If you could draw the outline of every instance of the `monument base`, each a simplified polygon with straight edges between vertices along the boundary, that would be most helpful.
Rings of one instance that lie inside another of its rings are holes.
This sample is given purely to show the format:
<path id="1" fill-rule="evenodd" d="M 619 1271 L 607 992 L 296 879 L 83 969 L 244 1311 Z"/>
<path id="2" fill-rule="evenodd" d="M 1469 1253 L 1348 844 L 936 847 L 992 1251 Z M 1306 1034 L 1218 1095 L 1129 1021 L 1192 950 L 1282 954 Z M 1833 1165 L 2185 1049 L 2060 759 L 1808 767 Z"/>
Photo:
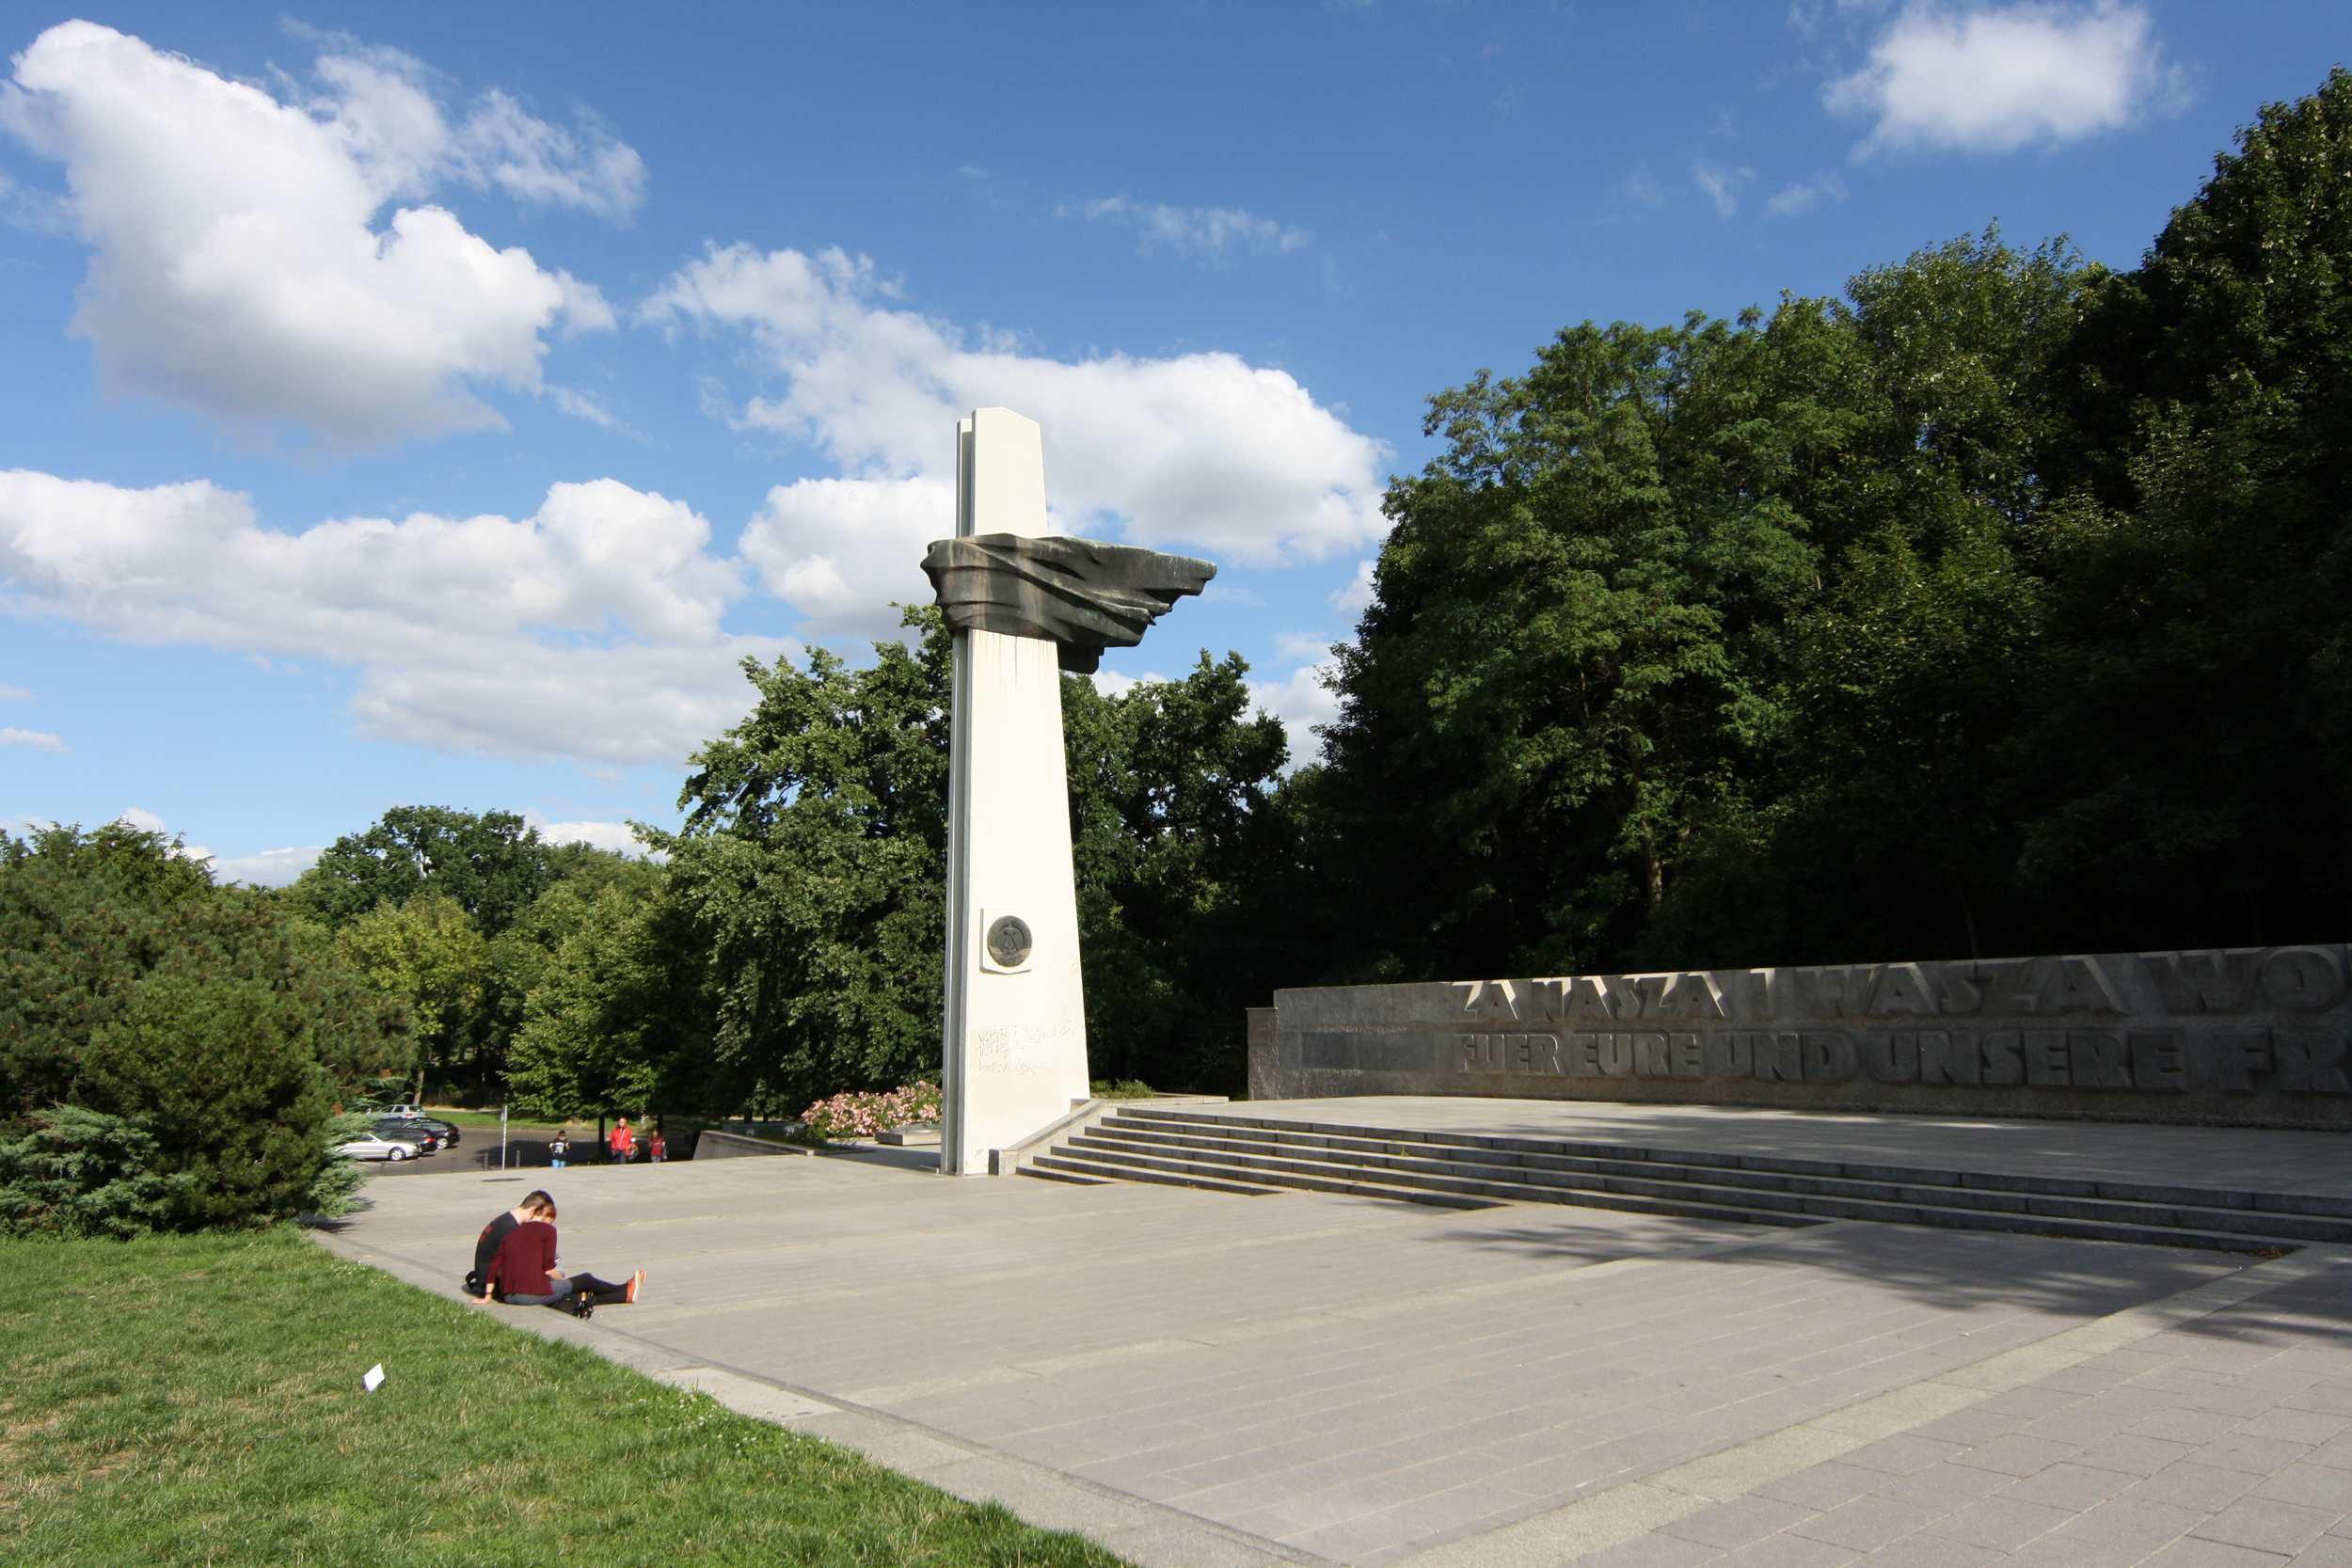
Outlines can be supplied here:
<path id="1" fill-rule="evenodd" d="M 2339 945 L 1350 987 L 1283 990 L 1251 1017 L 1249 1088 L 1253 1101 L 1361 1095 L 1429 1095 L 2101 1120 L 2352 1131 L 2352 1019 L 2345 1006 L 2346 949 Z"/>

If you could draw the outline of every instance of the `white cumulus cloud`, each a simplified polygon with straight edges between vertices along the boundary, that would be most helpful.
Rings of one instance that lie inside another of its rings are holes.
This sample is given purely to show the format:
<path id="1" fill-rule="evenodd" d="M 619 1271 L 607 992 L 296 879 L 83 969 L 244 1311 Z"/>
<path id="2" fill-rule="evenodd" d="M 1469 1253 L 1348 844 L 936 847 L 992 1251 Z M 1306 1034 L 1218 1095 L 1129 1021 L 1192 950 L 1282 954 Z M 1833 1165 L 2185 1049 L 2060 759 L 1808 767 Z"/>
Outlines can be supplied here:
<path id="1" fill-rule="evenodd" d="M 2163 81 L 2150 17 L 2141 7 L 2105 0 L 2093 3 L 1953 7 L 1918 0 L 1901 9 L 1872 47 L 1865 68 L 1826 87 L 1824 100 L 1833 110 L 1874 117 L 1877 124 L 1856 153 L 1917 147 L 1998 153 L 2038 143 L 2066 142 L 2127 124 Z"/>
<path id="2" fill-rule="evenodd" d="M 1375 602 L 1377 593 L 1375 577 L 1377 558 L 1367 558 L 1359 562 L 1356 571 L 1347 582 L 1330 595 L 1330 602 L 1338 612 L 1352 619 L 1360 617 Z"/>
<path id="3" fill-rule="evenodd" d="M 553 844 L 578 843 L 636 858 L 645 853 L 629 825 L 624 822 L 587 820 L 550 823 L 539 820 L 536 813 L 525 813 L 525 821 L 536 828 L 542 841 Z"/>
<path id="4" fill-rule="evenodd" d="M 1161 246 L 1181 253 L 1215 255 L 1236 249 L 1286 253 L 1305 247 L 1312 238 L 1307 231 L 1237 209 L 1218 207 L 1180 208 L 1164 203 L 1141 202 L 1120 196 L 1063 204 L 1057 209 L 1057 217 L 1114 224 L 1136 231 L 1143 252 Z"/>
<path id="5" fill-rule="evenodd" d="M 647 319 L 746 331 L 782 387 L 732 415 L 742 425 L 811 441 L 844 469 L 844 479 L 809 481 L 773 492 L 743 545 L 771 588 L 808 612 L 821 630 L 886 635 L 896 624 L 888 600 L 927 594 L 914 562 L 923 543 L 952 531 L 953 421 L 974 406 L 1009 405 L 1043 425 L 1048 491 L 1060 529 L 1259 565 L 1322 558 L 1383 535 L 1388 525 L 1379 509 L 1388 448 L 1353 429 L 1288 375 L 1220 352 L 1159 358 L 1105 356 L 1073 362 L 1030 354 L 1004 340 L 971 341 L 945 323 L 882 303 L 889 294 L 863 260 L 736 246 L 715 250 L 674 276 L 644 308 Z"/>
<path id="6" fill-rule="evenodd" d="M 200 481 L 138 490 L 19 470 L 0 474 L 0 568 L 9 610 L 70 621 L 127 642 L 191 644 L 354 666 L 361 673 L 351 709 L 362 732 L 436 749 L 626 764 L 675 759 L 739 719 L 750 701 L 738 660 L 794 650 L 788 641 L 727 634 L 719 624 L 726 604 L 744 591 L 734 564 L 708 554 L 709 525 L 684 504 L 609 480 L 553 485 L 534 516 L 345 518 L 289 535 L 261 527 L 248 499 Z"/>
<path id="7" fill-rule="evenodd" d="M 1121 697 L 1140 685 L 1164 683 L 1167 677 L 1155 673 L 1148 673 L 1139 676 L 1130 675 L 1115 671 L 1098 669 L 1087 677 L 1092 684 L 1099 694 L 1106 698 Z"/>
<path id="8" fill-rule="evenodd" d="M 19 746 L 45 752 L 65 753 L 70 748 L 55 734 L 13 727 L 0 728 L 0 746 Z"/>
<path id="9" fill-rule="evenodd" d="M 494 186 L 524 203 L 572 207 L 616 219 L 627 217 L 642 201 L 647 171 L 636 150 L 599 131 L 576 133 L 530 116 L 510 95 L 492 89 L 465 119 L 448 130 L 446 157 L 453 176 L 476 186 Z M 411 68 L 385 73 L 411 86 L 419 73 Z"/>
<path id="10" fill-rule="evenodd" d="M 1289 767 L 1295 768 L 1316 760 L 1321 755 L 1322 742 L 1312 732 L 1312 726 L 1328 723 L 1338 716 L 1339 698 L 1324 684 L 1333 666 L 1327 658 L 1297 668 L 1285 680 L 1250 683 L 1251 694 L 1259 709 L 1282 721 L 1290 746 Z"/>
<path id="11" fill-rule="evenodd" d="M 803 629 L 816 638 L 893 635 L 898 617 L 890 605 L 930 603 L 933 593 L 918 563 L 929 543 L 954 532 L 954 487 L 948 479 L 918 476 L 904 479 L 810 479 L 774 487 L 739 542 L 743 556 L 758 567 L 764 588 L 797 608 L 806 617 Z"/>
<path id="12" fill-rule="evenodd" d="M 224 885 L 234 882 L 256 887 L 281 887 L 290 885 L 315 863 L 324 847 L 314 846 L 266 850 L 246 857 L 212 857 L 211 870 L 215 883 Z"/>
<path id="13" fill-rule="evenodd" d="M 593 287 L 541 268 L 523 248 L 495 249 L 438 205 L 398 205 L 380 228 L 382 210 L 448 182 L 499 186 L 522 198 L 625 212 L 644 176 L 632 150 L 539 123 L 501 95 L 454 124 L 426 90 L 415 63 L 387 52 L 323 58 L 319 99 L 289 103 L 106 27 L 77 21 L 48 29 L 16 58 L 13 81 L 0 90 L 0 121 L 32 148 L 66 165 L 69 209 L 93 257 L 73 327 L 90 341 L 105 386 L 187 408 L 251 440 L 306 430 L 334 450 L 383 450 L 409 438 L 504 423 L 472 388 L 537 389 L 546 331 L 563 318 L 573 331 L 611 326 L 612 311 Z"/>

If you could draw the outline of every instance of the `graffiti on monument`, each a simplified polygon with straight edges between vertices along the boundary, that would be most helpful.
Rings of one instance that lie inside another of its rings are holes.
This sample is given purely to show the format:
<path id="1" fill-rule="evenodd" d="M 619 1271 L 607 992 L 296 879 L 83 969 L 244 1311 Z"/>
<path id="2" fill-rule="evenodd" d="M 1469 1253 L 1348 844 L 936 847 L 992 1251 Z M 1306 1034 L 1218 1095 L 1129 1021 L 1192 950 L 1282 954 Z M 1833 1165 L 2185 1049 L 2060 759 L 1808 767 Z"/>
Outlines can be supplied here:
<path id="1" fill-rule="evenodd" d="M 2332 945 L 1958 961 L 1457 982 L 1446 1073 L 1835 1085 L 1867 1084 L 2225 1093 L 2352 1094 L 2345 948 Z"/>

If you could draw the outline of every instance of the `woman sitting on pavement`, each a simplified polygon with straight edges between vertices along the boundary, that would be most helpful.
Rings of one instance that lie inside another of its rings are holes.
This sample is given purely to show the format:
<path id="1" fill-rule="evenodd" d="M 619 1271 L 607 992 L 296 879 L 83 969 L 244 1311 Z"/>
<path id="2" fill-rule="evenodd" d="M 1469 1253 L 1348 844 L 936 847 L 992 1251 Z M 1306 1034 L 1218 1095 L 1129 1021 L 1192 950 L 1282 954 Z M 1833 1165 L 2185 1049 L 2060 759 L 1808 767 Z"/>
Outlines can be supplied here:
<path id="1" fill-rule="evenodd" d="M 635 1302 L 645 1275 L 642 1270 L 624 1284 L 612 1284 L 584 1274 L 567 1277 L 556 1273 L 558 1236 L 555 1226 L 556 1209 L 550 1198 L 530 1209 L 531 1218 L 518 1225 L 500 1242 L 487 1276 L 493 1295 L 509 1305 L 559 1307 L 584 1318 L 595 1307 Z"/>
<path id="2" fill-rule="evenodd" d="M 492 1299 L 493 1268 L 499 1247 L 509 1234 L 520 1225 L 532 1221 L 543 1210 L 551 1215 L 554 1209 L 554 1199 L 543 1189 L 537 1189 L 525 1196 L 515 1207 L 493 1217 L 477 1239 L 473 1269 L 466 1279 L 469 1293 L 485 1305 Z"/>

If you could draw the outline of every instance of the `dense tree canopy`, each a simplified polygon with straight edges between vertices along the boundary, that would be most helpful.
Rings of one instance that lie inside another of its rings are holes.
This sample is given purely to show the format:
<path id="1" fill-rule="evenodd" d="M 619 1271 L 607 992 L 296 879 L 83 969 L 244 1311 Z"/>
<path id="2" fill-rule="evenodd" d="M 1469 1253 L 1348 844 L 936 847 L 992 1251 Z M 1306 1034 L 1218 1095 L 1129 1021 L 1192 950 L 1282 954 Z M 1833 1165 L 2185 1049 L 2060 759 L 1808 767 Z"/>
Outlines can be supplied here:
<path id="1" fill-rule="evenodd" d="M 703 933 L 695 928 L 660 867 L 640 861 L 620 863 L 606 874 L 572 878 L 549 890 L 502 940 L 508 988 L 523 999 L 524 1016 L 506 1062 L 506 1079 L 516 1102 L 527 1113 L 563 1117 L 735 1108 L 731 1085 L 715 1080 L 708 1048 L 713 1024 Z"/>
<path id="2" fill-rule="evenodd" d="M 1280 889 L 1295 871 L 1296 834 L 1274 797 L 1288 748 L 1281 723 L 1255 709 L 1239 655 L 1214 663 L 1205 653 L 1184 680 L 1139 683 L 1115 697 L 1104 697 L 1082 676 L 1064 679 L 1063 709 L 1092 1075 L 1102 1079 L 1140 1079 L 1171 1088 L 1237 1087 L 1245 1075 L 1245 1008 L 1264 1005 L 1273 985 L 1283 983 L 1290 942 Z"/>
<path id="3" fill-rule="evenodd" d="M 115 823 L 93 833 L 55 827 L 20 841 L 0 833 L 0 1124 L 16 1133 L 65 1105 L 131 1124 L 102 1136 L 140 1140 L 152 1156 L 151 1174 L 171 1179 L 167 1223 L 206 1224 L 291 1215 L 309 1198 L 326 1160 L 323 1132 L 331 1111 L 385 1073 L 406 1070 L 411 1055 L 402 1013 L 284 918 L 267 895 L 214 887 L 204 869 L 159 836 Z"/>
<path id="4" fill-rule="evenodd" d="M 1395 483 L 1375 602 L 1342 660 L 1327 763 L 1295 788 L 1326 917 L 1300 974 L 1425 975 L 1681 962 L 1740 963 L 2311 939 L 2341 931 L 2352 859 L 2344 764 L 2352 737 L 2352 651 L 2338 613 L 2352 568 L 2352 378 L 2343 348 L 2352 313 L 2352 77 L 2339 71 L 2313 99 L 2266 109 L 2130 273 L 2082 265 L 2060 243 L 2019 252 L 1989 231 L 1858 276 L 1842 301 L 1787 300 L 1767 317 L 1565 330 L 1522 378 L 1480 377 L 1434 400 L 1429 428 L 1449 445 L 1422 475 Z"/>
<path id="5" fill-rule="evenodd" d="M 296 894 L 328 924 L 339 927 L 386 904 L 403 905 L 427 888 L 456 902 L 476 923 L 483 935 L 495 937 L 522 913 L 540 894 L 600 852 L 581 845 L 548 845 L 517 815 L 498 811 L 477 814 L 443 807 L 393 807 L 367 830 L 337 839 L 296 884 Z"/>
<path id="6" fill-rule="evenodd" d="M 2195 198 L 2177 210 L 2138 269 L 2105 280 L 2068 351 L 2063 389 L 2079 429 L 2062 471 L 2073 495 L 2051 519 L 2052 658 L 2047 698 L 2019 744 L 2025 876 L 2078 929 L 2118 941 L 2155 928 L 2181 944 L 2292 939 L 2341 932 L 2351 871 L 2352 645 L 2341 610 L 2352 582 L 2352 74 L 2339 69 L 2312 99 L 2265 109 Z"/>
<path id="7" fill-rule="evenodd" d="M 780 657 L 771 668 L 745 662 L 758 703 L 742 723 L 700 752 L 680 800 L 688 815 L 682 832 L 650 840 L 669 855 L 674 892 L 705 937 L 716 992 L 711 1082 L 723 1092 L 796 1110 L 825 1091 L 892 1085 L 937 1063 L 944 913 L 949 656 L 947 636 L 934 614 L 925 617 L 917 644 L 877 643 L 874 666 L 855 671 L 823 649 L 811 650 L 805 672 Z"/>

